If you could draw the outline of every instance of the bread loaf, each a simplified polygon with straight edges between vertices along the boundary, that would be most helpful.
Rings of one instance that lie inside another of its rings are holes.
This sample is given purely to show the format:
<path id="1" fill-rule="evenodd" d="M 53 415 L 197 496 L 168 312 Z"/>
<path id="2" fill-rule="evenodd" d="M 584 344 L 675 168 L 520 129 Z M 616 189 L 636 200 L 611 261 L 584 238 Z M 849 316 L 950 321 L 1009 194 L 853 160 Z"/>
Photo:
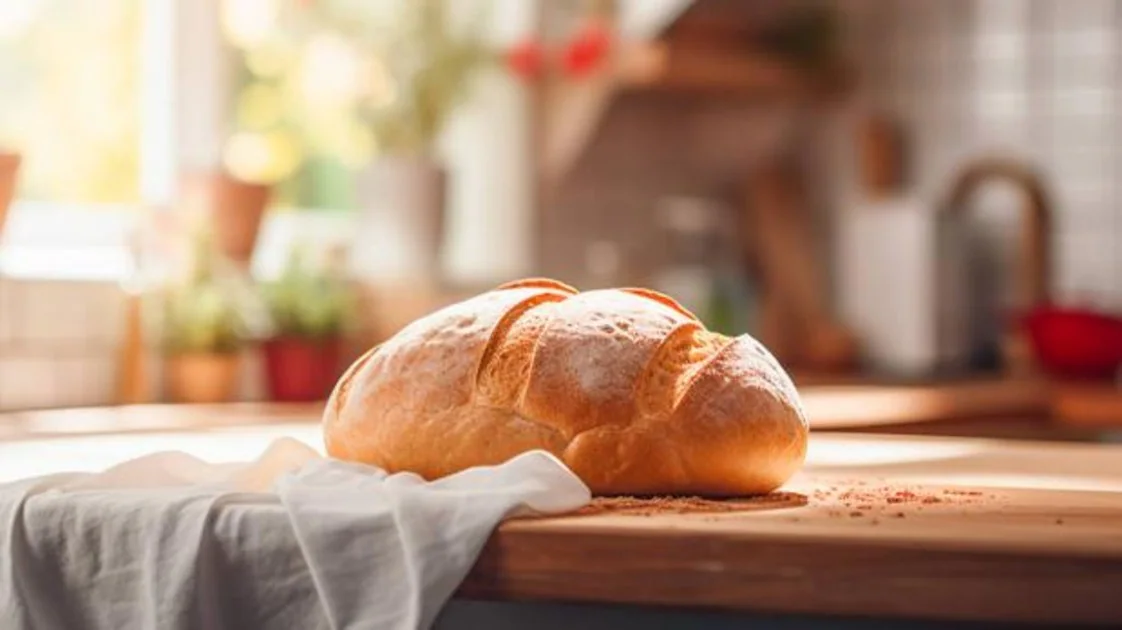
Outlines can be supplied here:
<path id="1" fill-rule="evenodd" d="M 333 457 L 376 465 L 391 472 L 412 471 L 430 480 L 473 466 L 499 463 L 530 449 L 545 449 L 560 458 L 597 494 L 665 494 L 742 495 L 769 492 L 782 484 L 800 467 L 805 455 L 808 429 L 793 383 L 768 351 L 748 335 L 732 338 L 706 331 L 696 318 L 667 296 L 638 288 L 581 292 L 549 279 L 510 283 L 417 320 L 355 362 L 338 382 L 324 413 L 326 451 Z"/>

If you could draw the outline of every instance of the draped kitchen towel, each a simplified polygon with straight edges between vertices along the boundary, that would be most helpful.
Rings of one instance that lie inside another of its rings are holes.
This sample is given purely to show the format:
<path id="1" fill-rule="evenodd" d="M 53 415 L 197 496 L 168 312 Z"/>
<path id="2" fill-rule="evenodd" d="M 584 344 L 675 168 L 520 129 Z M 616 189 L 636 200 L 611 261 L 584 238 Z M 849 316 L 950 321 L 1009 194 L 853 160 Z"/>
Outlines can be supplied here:
<path id="1" fill-rule="evenodd" d="M 520 455 L 499 466 L 474 468 L 430 483 L 412 474 L 388 474 L 376 468 L 322 458 L 301 442 L 278 439 L 256 462 L 238 465 L 210 464 L 181 453 L 161 453 L 133 460 L 98 474 L 61 474 L 0 485 L 0 627 L 51 630 L 153 628 L 259 628 L 408 629 L 429 627 L 474 562 L 494 527 L 505 518 L 535 513 L 561 513 L 588 503 L 589 489 L 554 456 L 538 451 Z"/>

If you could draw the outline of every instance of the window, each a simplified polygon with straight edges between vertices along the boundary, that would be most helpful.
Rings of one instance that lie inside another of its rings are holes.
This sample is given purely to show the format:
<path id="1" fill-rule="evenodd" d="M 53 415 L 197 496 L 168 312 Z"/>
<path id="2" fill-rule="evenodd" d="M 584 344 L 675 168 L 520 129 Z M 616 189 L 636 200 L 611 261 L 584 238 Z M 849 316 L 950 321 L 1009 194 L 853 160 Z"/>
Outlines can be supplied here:
<path id="1" fill-rule="evenodd" d="M 281 207 L 341 209 L 354 207 L 352 179 L 354 170 L 367 163 L 375 152 L 374 132 L 358 111 L 362 100 L 384 98 L 393 90 L 377 55 L 371 54 L 370 43 L 390 27 L 395 13 L 401 12 L 396 3 L 294 3 L 281 0 L 220 0 L 222 29 L 226 43 L 234 50 L 235 72 L 232 99 L 231 134 L 224 144 L 223 159 L 226 168 L 242 178 L 274 184 L 274 198 Z"/>
<path id="2" fill-rule="evenodd" d="M 24 199 L 56 202 L 129 203 L 139 201 L 140 83 L 142 0 L 3 0 L 0 4 L 0 128 L 0 149 L 22 153 L 19 196 Z"/>
<path id="3" fill-rule="evenodd" d="M 282 30 L 265 32 L 263 41 L 237 42 L 236 69 L 233 97 L 231 133 L 225 144 L 223 158 L 225 167 L 241 178 L 273 184 L 275 205 L 305 209 L 353 207 L 351 180 L 353 169 L 368 160 L 371 154 L 371 131 L 363 125 L 347 102 L 334 95 L 352 89 L 358 74 L 358 58 L 342 38 L 326 35 L 315 37 L 306 43 L 285 40 Z M 269 0 L 227 0 L 227 4 L 247 4 Z"/>
<path id="4" fill-rule="evenodd" d="M 375 121 L 363 116 L 354 103 L 400 94 L 381 64 L 411 61 L 408 55 L 389 54 L 381 45 L 388 24 L 410 0 L 327 2 L 303 0 L 0 0 L 0 151 L 18 151 L 23 157 L 17 193 L 0 238 L 0 276 L 120 278 L 129 271 L 127 240 L 142 213 L 104 211 L 173 207 L 180 173 L 223 167 L 243 178 L 273 184 L 273 209 L 356 209 L 354 175 L 377 155 Z M 528 103 L 520 82 L 497 65 L 479 78 L 485 84 L 459 105 L 439 149 L 441 159 L 454 173 L 448 189 L 449 267 L 481 276 L 524 266 L 530 190 Z M 258 242 L 258 257 L 272 264 L 296 236 L 337 240 L 354 220 L 352 212 L 310 212 L 270 218 Z M 494 13 L 496 46 L 508 45 L 533 24 L 533 3 L 507 0 Z M 498 239 L 521 243 L 496 253 L 489 244 Z M 458 8 L 471 3 L 448 2 Z"/>

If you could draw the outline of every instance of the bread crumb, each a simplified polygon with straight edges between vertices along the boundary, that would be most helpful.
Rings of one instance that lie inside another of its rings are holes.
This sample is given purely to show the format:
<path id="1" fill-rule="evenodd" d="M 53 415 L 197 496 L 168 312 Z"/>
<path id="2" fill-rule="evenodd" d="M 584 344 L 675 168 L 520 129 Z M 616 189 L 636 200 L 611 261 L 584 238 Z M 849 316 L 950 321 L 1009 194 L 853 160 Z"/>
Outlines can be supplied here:
<path id="1" fill-rule="evenodd" d="M 708 513 L 723 513 L 805 506 L 808 498 L 801 494 L 790 492 L 774 492 L 766 495 L 725 499 L 713 499 L 695 496 L 665 496 L 643 497 L 628 496 L 596 497 L 587 505 L 570 514 L 577 516 L 587 516 L 603 514 L 616 514 L 634 516 L 651 516 L 671 514 Z"/>

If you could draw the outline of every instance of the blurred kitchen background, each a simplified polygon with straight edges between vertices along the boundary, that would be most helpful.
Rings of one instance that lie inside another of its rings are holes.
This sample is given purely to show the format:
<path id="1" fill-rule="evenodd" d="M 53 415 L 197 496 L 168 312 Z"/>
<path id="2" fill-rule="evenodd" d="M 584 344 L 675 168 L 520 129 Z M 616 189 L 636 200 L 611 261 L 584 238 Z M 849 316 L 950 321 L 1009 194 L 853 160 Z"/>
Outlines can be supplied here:
<path id="1" fill-rule="evenodd" d="M 1122 355 L 1122 218 L 1122 3 L 1110 0 L 835 0 L 491 0 L 3 0 L 0 14 L 0 411 L 152 402 L 293 401 L 322 399 L 348 361 L 425 312 L 517 277 L 547 275 L 580 287 L 646 286 L 669 293 L 722 333 L 751 332 L 772 348 L 800 385 L 1001 381 L 1068 383 L 1116 394 Z M 1122 395 L 1117 395 L 1098 412 L 1122 420 Z"/>

